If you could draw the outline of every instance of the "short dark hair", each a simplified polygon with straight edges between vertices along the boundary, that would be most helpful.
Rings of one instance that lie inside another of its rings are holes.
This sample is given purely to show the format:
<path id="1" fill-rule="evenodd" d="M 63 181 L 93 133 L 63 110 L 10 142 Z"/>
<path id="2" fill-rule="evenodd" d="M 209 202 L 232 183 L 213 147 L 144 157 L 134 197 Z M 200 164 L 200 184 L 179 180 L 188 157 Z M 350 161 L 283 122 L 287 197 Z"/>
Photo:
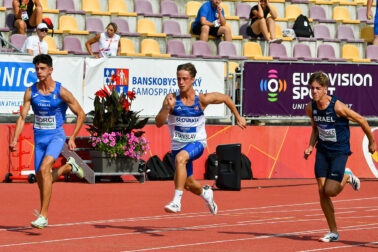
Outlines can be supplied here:
<path id="1" fill-rule="evenodd" d="M 323 87 L 328 87 L 329 78 L 328 77 L 325 73 L 321 71 L 317 71 L 312 74 L 311 75 L 309 79 L 308 84 L 310 85 L 314 82 L 316 81 L 317 82 Z"/>
<path id="2" fill-rule="evenodd" d="M 36 56 L 33 59 L 33 64 L 35 65 L 41 63 L 47 64 L 50 67 L 52 67 L 53 63 L 52 65 L 52 59 L 50 55 L 46 54 L 40 54 Z"/>
<path id="3" fill-rule="evenodd" d="M 114 30 L 114 33 L 117 33 L 118 29 L 118 27 L 116 23 L 112 22 L 111 22 L 106 26 L 106 30 L 109 26 L 112 26 Z"/>
<path id="4" fill-rule="evenodd" d="M 177 67 L 177 72 L 179 72 L 181 70 L 185 70 L 189 72 L 192 78 L 195 78 L 197 72 L 195 66 L 191 63 L 184 63 L 186 64 L 182 64 Z"/>

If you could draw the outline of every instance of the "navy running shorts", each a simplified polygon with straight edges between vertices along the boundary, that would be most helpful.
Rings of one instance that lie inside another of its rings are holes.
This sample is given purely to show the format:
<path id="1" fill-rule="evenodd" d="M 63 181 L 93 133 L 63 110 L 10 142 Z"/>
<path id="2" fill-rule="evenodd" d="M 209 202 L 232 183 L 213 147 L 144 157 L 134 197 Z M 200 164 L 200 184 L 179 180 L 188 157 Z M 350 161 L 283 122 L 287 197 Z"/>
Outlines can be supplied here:
<path id="1" fill-rule="evenodd" d="M 324 177 L 328 179 L 331 179 L 336 181 L 341 182 L 344 176 L 345 169 L 346 165 L 349 155 L 344 153 L 336 152 L 325 152 L 318 149 L 316 153 L 315 170 L 315 174 L 316 178 L 320 178 Z"/>
<path id="2" fill-rule="evenodd" d="M 193 175 L 193 160 L 195 160 L 199 158 L 203 154 L 204 148 L 201 142 L 193 142 L 186 145 L 186 146 L 181 149 L 177 150 L 172 150 L 173 161 L 174 160 L 175 160 L 177 154 L 182 151 L 184 150 L 185 151 L 189 154 L 189 159 L 187 164 L 186 165 L 187 177 L 189 177 Z"/>
<path id="3" fill-rule="evenodd" d="M 63 129 L 56 132 L 55 130 L 53 134 L 49 133 L 43 134 L 36 134 L 34 135 L 35 147 L 35 158 L 34 162 L 35 166 L 35 172 L 39 172 L 40 171 L 40 167 L 44 158 L 44 157 L 48 155 L 53 157 L 56 161 L 59 156 L 66 140 L 66 138 L 64 130 Z"/>

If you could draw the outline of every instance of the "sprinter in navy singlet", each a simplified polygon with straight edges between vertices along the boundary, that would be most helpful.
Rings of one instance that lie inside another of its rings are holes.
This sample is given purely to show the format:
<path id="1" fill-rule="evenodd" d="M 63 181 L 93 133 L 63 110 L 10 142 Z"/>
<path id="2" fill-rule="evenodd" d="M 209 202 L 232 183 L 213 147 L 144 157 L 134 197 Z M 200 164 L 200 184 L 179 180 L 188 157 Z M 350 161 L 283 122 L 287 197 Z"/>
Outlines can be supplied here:
<path id="1" fill-rule="evenodd" d="M 376 144 L 370 128 L 365 118 L 349 108 L 336 97 L 327 95 L 328 81 L 328 76 L 322 72 L 315 72 L 310 76 L 309 83 L 313 100 L 306 106 L 306 113 L 311 118 L 312 130 L 309 146 L 305 149 L 304 154 L 305 159 L 307 159 L 316 145 L 315 175 L 317 180 L 321 206 L 327 221 L 330 230 L 331 231 L 319 240 L 325 242 L 337 241 L 339 237 L 334 213 L 334 209 L 331 198 L 337 196 L 343 189 L 346 183 L 351 184 L 354 190 L 359 190 L 360 184 L 359 180 L 346 165 L 348 157 L 351 153 L 350 146 L 350 141 L 349 120 L 359 123 L 369 140 L 369 152 L 374 153 L 376 149 Z"/>
<path id="2" fill-rule="evenodd" d="M 217 212 L 217 206 L 213 199 L 213 192 L 209 185 L 202 187 L 200 183 L 193 178 L 193 160 L 197 159 L 201 156 L 206 145 L 205 117 L 203 112 L 207 105 L 225 103 L 235 116 L 237 124 L 243 129 L 246 127 L 246 120 L 240 116 L 232 100 L 226 95 L 219 93 L 215 93 L 199 94 L 194 90 L 193 85 L 197 71 L 192 63 L 178 65 L 177 72 L 177 81 L 180 92 L 176 93 L 171 93 L 166 96 L 161 109 L 155 120 L 157 127 L 163 126 L 168 119 L 168 126 L 171 139 L 171 146 L 172 152 L 175 162 L 175 174 L 174 178 L 175 186 L 175 192 L 173 200 L 165 207 L 165 211 L 172 213 L 176 213 L 181 211 L 181 199 L 184 188 L 201 197 L 205 200 L 211 213 L 215 215 Z"/>
<path id="3" fill-rule="evenodd" d="M 49 55 L 41 54 L 34 57 L 33 61 L 39 81 L 27 89 L 24 96 L 24 103 L 18 119 L 13 137 L 9 147 L 11 151 L 16 151 L 17 142 L 25 124 L 25 120 L 31 105 L 34 113 L 34 123 L 35 159 L 35 169 L 38 186 L 40 190 L 41 209 L 36 220 L 31 222 L 31 226 L 37 228 L 43 228 L 48 225 L 47 214 L 51 196 L 52 185 L 61 175 L 70 172 L 83 179 L 84 175 L 82 168 L 77 165 L 73 157 L 68 158 L 67 163 L 58 169 L 52 170 L 53 166 L 61 151 L 66 140 L 65 132 L 62 126 L 66 117 L 66 111 L 68 106 L 77 117 L 77 120 L 75 128 L 68 142 L 68 146 L 72 151 L 76 148 L 75 139 L 85 119 L 85 115 L 81 107 L 73 95 L 58 82 L 54 81 L 51 76 L 53 70 L 52 63 L 52 59 Z"/>

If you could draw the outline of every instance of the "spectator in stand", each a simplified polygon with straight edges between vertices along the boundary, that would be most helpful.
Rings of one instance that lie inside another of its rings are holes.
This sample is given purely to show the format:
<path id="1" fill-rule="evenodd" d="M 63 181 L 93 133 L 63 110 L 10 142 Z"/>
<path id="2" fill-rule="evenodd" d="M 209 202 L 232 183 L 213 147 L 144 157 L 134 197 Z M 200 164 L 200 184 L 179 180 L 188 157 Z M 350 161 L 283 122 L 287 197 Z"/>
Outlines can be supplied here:
<path id="1" fill-rule="evenodd" d="M 224 15 L 224 11 L 220 5 L 221 0 L 210 0 L 202 5 L 199 10 L 196 18 L 192 25 L 192 33 L 196 35 L 200 35 L 200 40 L 208 41 L 208 36 L 211 35 L 216 37 L 220 37 L 224 33 L 224 40 L 232 42 L 232 36 L 230 28 L 226 26 L 226 21 Z"/>
<path id="2" fill-rule="evenodd" d="M 13 0 L 13 2 L 12 2 L 15 18 L 14 25 L 16 28 L 18 33 L 23 34 L 25 34 L 25 29 L 28 28 L 35 28 L 36 26 L 42 22 L 42 6 L 39 0 Z"/>
<path id="3" fill-rule="evenodd" d="M 35 56 L 41 54 L 47 54 L 48 50 L 48 46 L 46 42 L 44 41 L 44 37 L 47 35 L 48 29 L 47 25 L 44 23 L 40 23 L 37 27 L 37 35 L 31 36 L 26 39 L 21 50 L 26 53 L 28 53 L 33 56 Z"/>
<path id="4" fill-rule="evenodd" d="M 103 32 L 90 39 L 86 42 L 86 47 L 89 53 L 95 58 L 113 56 L 120 56 L 120 37 L 117 33 L 118 29 L 116 24 L 112 22 L 108 24 L 106 28 L 106 32 Z M 91 48 L 91 44 L 95 43 L 98 42 L 99 46 L 99 55 L 93 53 Z"/>
<path id="5" fill-rule="evenodd" d="M 281 42 L 283 39 L 276 39 L 275 22 L 273 21 L 277 18 L 277 14 L 274 8 L 272 8 L 268 0 L 259 0 L 258 4 L 252 7 L 250 13 L 250 25 L 247 29 L 247 34 L 254 38 L 260 37 L 264 37 L 268 42 L 272 43 L 277 42 Z M 267 17 L 269 13 L 271 17 Z"/>
<path id="6" fill-rule="evenodd" d="M 374 38 L 373 45 L 378 45 L 378 21 L 377 8 L 376 10 L 374 24 Z M 367 11 L 366 16 L 367 14 L 367 19 L 369 19 L 369 20 L 373 18 L 371 10 L 371 8 L 373 0 L 368 0 L 367 5 Z"/>

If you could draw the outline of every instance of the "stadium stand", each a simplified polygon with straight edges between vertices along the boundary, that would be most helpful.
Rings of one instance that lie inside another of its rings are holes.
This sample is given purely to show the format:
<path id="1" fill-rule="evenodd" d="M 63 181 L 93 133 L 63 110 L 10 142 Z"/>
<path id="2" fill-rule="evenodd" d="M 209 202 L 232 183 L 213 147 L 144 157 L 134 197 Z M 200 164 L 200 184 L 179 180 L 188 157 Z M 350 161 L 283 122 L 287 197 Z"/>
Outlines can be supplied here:
<path id="1" fill-rule="evenodd" d="M 136 53 L 133 41 L 127 38 L 121 38 L 120 41 L 121 50 L 121 54 L 122 56 L 139 57 L 143 57 L 144 55 L 140 53 Z"/>
<path id="2" fill-rule="evenodd" d="M 249 59 L 256 60 L 273 60 L 273 57 L 269 56 L 263 56 L 261 47 L 258 43 L 254 42 L 246 42 L 243 47 L 243 56 L 245 56 Z"/>
<path id="3" fill-rule="evenodd" d="M 332 45 L 326 44 L 322 44 L 318 46 L 317 51 L 317 58 L 321 59 L 323 61 L 325 60 L 331 62 L 345 62 L 346 60 L 342 58 L 336 58 L 335 51 Z"/>
<path id="4" fill-rule="evenodd" d="M 161 53 L 158 42 L 156 40 L 152 39 L 143 39 L 141 42 L 141 47 L 140 45 L 141 51 L 141 52 L 144 56 L 153 57 L 162 57 L 167 58 L 171 56 L 168 54 L 161 54 Z"/>
<path id="5" fill-rule="evenodd" d="M 78 38 L 71 36 L 65 36 L 63 40 L 63 48 L 62 46 L 63 51 L 68 51 L 69 54 L 80 55 L 89 55 L 89 53 L 82 50 L 82 46 L 80 41 Z"/>
<path id="6" fill-rule="evenodd" d="M 109 0 L 108 5 L 108 10 L 112 15 L 125 16 L 129 16 L 136 17 L 137 15 L 137 13 L 133 12 L 128 12 L 126 3 L 122 0 Z"/>
<path id="7" fill-rule="evenodd" d="M 293 57 L 288 57 L 286 49 L 284 45 L 283 44 L 271 43 L 269 46 L 269 56 L 274 57 L 272 58 L 277 60 L 284 61 L 297 61 L 297 59 Z"/>
<path id="8" fill-rule="evenodd" d="M 57 46 L 56 45 L 55 39 L 52 37 L 47 35 L 44 39 L 48 45 L 48 54 L 51 54 L 64 55 L 68 54 L 68 51 L 62 51 L 58 50 Z"/>
<path id="9" fill-rule="evenodd" d="M 366 63 L 370 62 L 370 59 L 367 59 L 361 58 L 358 48 L 356 46 L 349 44 L 345 44 L 342 48 L 342 58 L 344 58 L 348 61 L 354 62 L 357 63 Z"/>
<path id="10" fill-rule="evenodd" d="M 194 41 L 192 45 L 192 54 L 198 57 L 204 58 L 207 59 L 220 59 L 223 57 L 212 55 L 211 52 L 210 47 L 208 42 L 197 40 L 198 41 Z"/>
<path id="11" fill-rule="evenodd" d="M 57 0 L 56 3 L 56 7 L 59 11 L 60 13 L 71 14 L 76 14 L 85 15 L 85 11 L 81 10 L 76 10 L 75 7 L 73 0 Z"/>
<path id="12" fill-rule="evenodd" d="M 104 26 L 101 19 L 97 17 L 88 17 L 86 18 L 85 27 L 85 31 L 86 29 L 89 33 L 93 33 L 97 34 L 100 33 L 104 31 Z"/>
<path id="13" fill-rule="evenodd" d="M 185 47 L 183 42 L 179 40 L 169 40 L 167 43 L 167 49 L 166 53 L 171 55 L 171 57 L 184 58 L 194 58 L 197 56 L 185 54 L 187 53 L 186 52 Z"/>
<path id="14" fill-rule="evenodd" d="M 10 42 L 14 45 L 19 49 L 21 50 L 26 39 L 27 38 L 26 35 L 22 34 L 12 34 L 10 38 Z"/>
<path id="15" fill-rule="evenodd" d="M 366 48 L 366 58 L 367 58 L 374 62 L 378 62 L 378 46 L 372 45 L 368 45 Z"/>

